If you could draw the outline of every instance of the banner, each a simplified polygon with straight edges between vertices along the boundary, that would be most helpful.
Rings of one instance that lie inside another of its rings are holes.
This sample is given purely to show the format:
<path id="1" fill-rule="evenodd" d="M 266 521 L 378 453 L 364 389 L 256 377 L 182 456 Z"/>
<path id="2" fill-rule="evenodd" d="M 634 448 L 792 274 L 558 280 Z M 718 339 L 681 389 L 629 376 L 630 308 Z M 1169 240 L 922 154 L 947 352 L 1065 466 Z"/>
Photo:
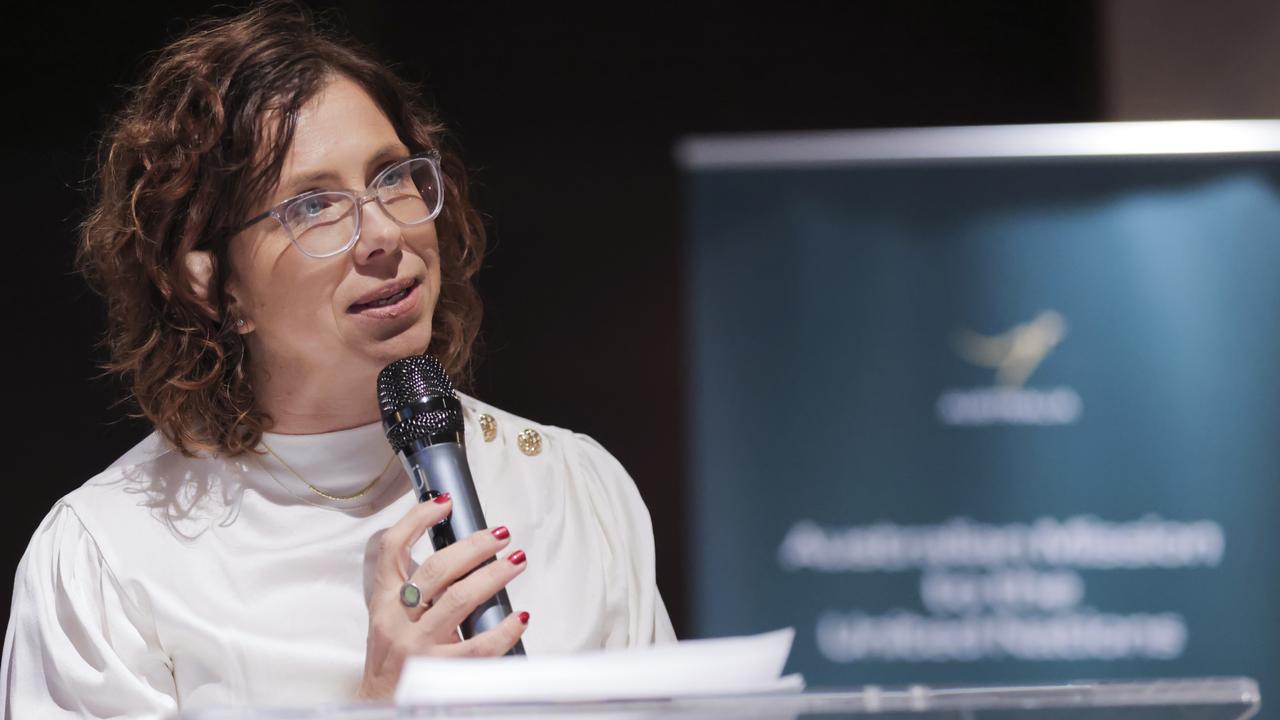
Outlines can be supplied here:
<path id="1" fill-rule="evenodd" d="M 1280 166 L 1264 157 L 1170 157 L 930 162 L 691 168 L 687 174 L 691 528 L 695 634 L 702 636 L 743 634 L 791 625 L 799 631 L 789 671 L 803 671 L 811 685 L 1048 682 L 1090 678 L 1248 675 L 1258 678 L 1265 694 L 1280 665 L 1280 242 Z"/>

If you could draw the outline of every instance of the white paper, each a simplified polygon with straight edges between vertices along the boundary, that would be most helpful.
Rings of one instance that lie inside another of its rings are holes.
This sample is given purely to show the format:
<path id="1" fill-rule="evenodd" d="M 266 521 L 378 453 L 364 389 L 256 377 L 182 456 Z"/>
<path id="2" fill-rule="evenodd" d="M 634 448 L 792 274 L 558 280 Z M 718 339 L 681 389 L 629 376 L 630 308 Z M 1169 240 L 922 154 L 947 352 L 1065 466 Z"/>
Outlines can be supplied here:
<path id="1" fill-rule="evenodd" d="M 753 636 L 687 641 L 623 650 L 592 652 L 544 657 L 512 657 L 471 659 L 411 658 L 406 662 L 395 696 L 397 705 L 416 705 L 645 699 L 792 691 L 804 688 L 800 675 L 781 677 L 794 637 L 793 627 Z"/>

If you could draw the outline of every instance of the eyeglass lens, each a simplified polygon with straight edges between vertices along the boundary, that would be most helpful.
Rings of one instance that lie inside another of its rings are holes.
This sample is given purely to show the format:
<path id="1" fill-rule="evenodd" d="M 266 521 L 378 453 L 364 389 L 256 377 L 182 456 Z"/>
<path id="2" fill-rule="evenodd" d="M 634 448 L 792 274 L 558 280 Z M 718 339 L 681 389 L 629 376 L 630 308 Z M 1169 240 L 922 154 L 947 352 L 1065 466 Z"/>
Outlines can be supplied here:
<path id="1" fill-rule="evenodd" d="M 299 199 L 284 209 L 283 220 L 295 242 L 306 254 L 320 256 L 338 253 L 354 241 L 356 232 L 356 211 L 352 196 L 337 192 L 320 192 Z M 390 168 L 377 178 L 376 198 L 379 204 L 392 219 L 403 225 L 414 225 L 432 218 L 439 210 L 443 199 L 437 166 L 429 158 L 415 158 Z"/>

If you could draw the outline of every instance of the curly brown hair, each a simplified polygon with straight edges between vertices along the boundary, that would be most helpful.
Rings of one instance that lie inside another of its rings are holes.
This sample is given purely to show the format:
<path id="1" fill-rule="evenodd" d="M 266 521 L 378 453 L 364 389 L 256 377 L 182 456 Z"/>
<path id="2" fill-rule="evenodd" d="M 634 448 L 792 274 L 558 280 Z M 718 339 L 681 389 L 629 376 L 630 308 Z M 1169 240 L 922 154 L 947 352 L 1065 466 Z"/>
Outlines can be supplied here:
<path id="1" fill-rule="evenodd" d="M 273 2 L 229 18 L 205 20 L 161 51 L 103 137 L 98 155 L 97 198 L 81 230 L 76 265 L 106 302 L 108 327 L 104 342 L 111 356 L 104 369 L 121 375 L 140 416 L 145 416 L 181 453 L 218 452 L 235 455 L 255 448 L 272 421 L 257 405 L 245 365 L 248 352 L 219 291 L 227 280 L 229 242 L 257 202 L 277 184 L 299 110 L 334 76 L 345 76 L 361 86 L 380 106 L 411 153 L 432 149 L 441 152 L 445 191 L 444 208 L 437 219 L 442 281 L 428 350 L 460 382 L 465 383 L 482 309 L 473 281 L 484 254 L 485 236 L 480 214 L 470 205 L 465 168 L 442 123 L 422 104 L 418 91 L 358 44 L 318 21 L 303 7 Z M 197 297 L 185 259 L 191 250 L 206 250 L 214 260 L 208 303 Z"/>

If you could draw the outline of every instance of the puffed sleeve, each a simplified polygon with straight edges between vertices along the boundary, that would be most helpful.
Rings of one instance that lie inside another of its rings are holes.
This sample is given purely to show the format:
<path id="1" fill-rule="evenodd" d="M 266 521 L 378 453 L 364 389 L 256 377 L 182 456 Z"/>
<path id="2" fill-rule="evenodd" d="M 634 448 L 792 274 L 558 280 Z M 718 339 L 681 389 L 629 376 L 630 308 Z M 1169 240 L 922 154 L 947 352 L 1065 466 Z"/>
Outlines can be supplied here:
<path id="1" fill-rule="evenodd" d="M 627 595 L 629 611 L 629 645 L 633 646 L 676 641 L 676 637 L 669 616 L 656 585 L 654 538 L 650 515 L 632 479 L 619 462 L 595 440 L 581 433 L 574 433 L 572 458 L 588 492 L 592 495 L 592 505 L 601 516 L 613 557 L 624 558 L 627 565 Z"/>
<path id="2" fill-rule="evenodd" d="M 150 616 L 136 598 L 131 598 L 104 559 L 100 548 L 70 505 L 59 502 L 39 526 L 18 567 L 0 671 L 0 702 L 5 720 L 72 718 L 174 718 L 178 709 L 171 668 L 158 640 Z"/>

